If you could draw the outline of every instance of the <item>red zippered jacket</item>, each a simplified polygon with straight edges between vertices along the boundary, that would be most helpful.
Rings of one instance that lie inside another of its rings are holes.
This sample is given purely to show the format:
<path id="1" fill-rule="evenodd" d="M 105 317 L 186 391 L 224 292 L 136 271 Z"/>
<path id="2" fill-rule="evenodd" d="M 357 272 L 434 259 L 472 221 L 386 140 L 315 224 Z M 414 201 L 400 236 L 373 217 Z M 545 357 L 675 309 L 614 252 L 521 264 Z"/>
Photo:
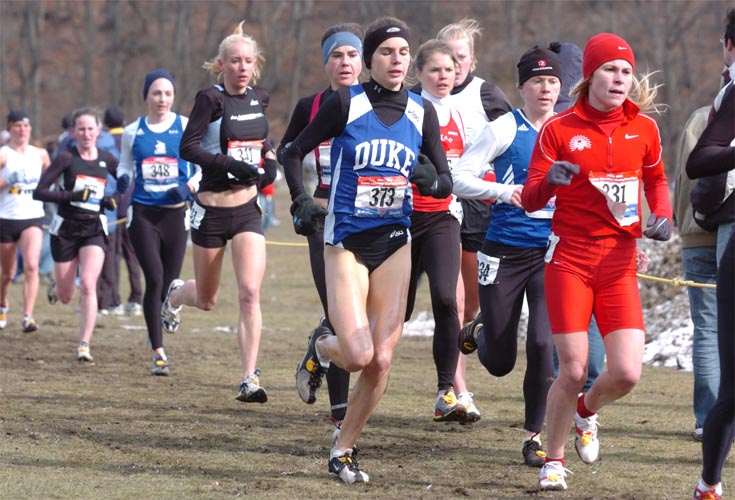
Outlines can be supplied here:
<path id="1" fill-rule="evenodd" d="M 615 236 L 642 237 L 640 218 L 641 181 L 651 212 L 672 219 L 668 184 L 664 171 L 659 130 L 655 121 L 640 111 L 637 105 L 627 99 L 623 104 L 623 119 L 608 136 L 586 112 L 581 98 L 573 107 L 549 119 L 541 129 L 530 161 L 528 177 L 522 195 L 523 206 L 529 213 L 543 208 L 551 197 L 556 195 L 556 208 L 552 221 L 552 231 L 558 236 Z M 574 175 L 569 186 L 555 186 L 548 183 L 546 176 L 551 164 L 563 160 L 579 165 L 581 173 Z M 608 192 L 613 202 L 623 192 L 626 205 L 615 207 L 620 217 L 625 210 L 625 223 L 617 221 L 602 189 Z M 637 181 L 638 190 L 633 189 Z"/>

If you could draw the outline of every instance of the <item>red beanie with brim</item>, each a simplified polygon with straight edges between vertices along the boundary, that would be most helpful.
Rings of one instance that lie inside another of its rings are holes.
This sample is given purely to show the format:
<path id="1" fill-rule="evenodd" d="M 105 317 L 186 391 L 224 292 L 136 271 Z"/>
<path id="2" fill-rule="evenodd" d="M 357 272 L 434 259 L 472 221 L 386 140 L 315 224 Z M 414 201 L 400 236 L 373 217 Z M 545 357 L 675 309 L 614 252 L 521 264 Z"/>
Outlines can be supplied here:
<path id="1" fill-rule="evenodd" d="M 614 60 L 621 59 L 629 62 L 634 70 L 635 66 L 635 57 L 632 49 L 628 43 L 622 38 L 614 34 L 608 33 L 600 33 L 589 39 L 585 47 L 583 54 L 583 78 L 589 78 L 595 70 L 605 63 Z"/>

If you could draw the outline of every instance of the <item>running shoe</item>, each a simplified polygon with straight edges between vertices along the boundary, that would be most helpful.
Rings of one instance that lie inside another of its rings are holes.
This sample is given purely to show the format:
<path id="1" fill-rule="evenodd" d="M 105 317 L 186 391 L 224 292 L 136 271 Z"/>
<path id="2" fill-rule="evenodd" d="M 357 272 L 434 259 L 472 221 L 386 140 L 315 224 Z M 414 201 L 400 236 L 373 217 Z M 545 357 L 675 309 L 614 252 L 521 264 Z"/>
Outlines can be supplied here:
<path id="1" fill-rule="evenodd" d="M 138 303 L 132 302 L 128 302 L 124 307 L 124 314 L 128 316 L 141 316 L 143 312 L 142 305 Z"/>
<path id="2" fill-rule="evenodd" d="M 76 356 L 78 361 L 81 362 L 87 361 L 88 362 L 92 362 L 93 358 L 91 354 L 90 348 L 87 342 L 81 342 L 76 350 Z"/>
<path id="3" fill-rule="evenodd" d="M 23 333 L 30 333 L 34 332 L 38 330 L 38 326 L 35 320 L 31 317 L 24 317 L 22 324 L 22 329 Z"/>
<path id="4" fill-rule="evenodd" d="M 464 423 L 473 423 L 481 419 L 481 415 L 473 400 L 473 393 L 469 392 L 463 392 L 457 395 L 458 400 L 465 408 L 466 417 Z"/>
<path id="5" fill-rule="evenodd" d="M 568 472 L 571 473 L 568 469 L 566 469 L 560 461 L 552 461 L 543 464 L 539 474 L 539 482 L 541 490 L 567 490 L 567 485 L 565 479 Z"/>
<path id="6" fill-rule="evenodd" d="M 597 413 L 583 419 L 578 413 L 575 413 L 575 425 L 576 429 L 575 448 L 581 460 L 588 464 L 595 462 L 599 456 L 599 442 L 597 436 L 598 425 L 597 420 Z"/>
<path id="7" fill-rule="evenodd" d="M 56 288 L 56 282 L 52 280 L 49 284 L 47 288 L 47 299 L 50 305 L 52 305 L 56 304 L 58 300 L 58 296 Z"/>
<path id="8" fill-rule="evenodd" d="M 157 376 L 169 376 L 169 368 L 166 357 L 157 354 L 154 358 L 150 370 L 150 374 Z"/>
<path id="9" fill-rule="evenodd" d="M 7 319 L 8 307 L 6 306 L 0 306 L 0 329 L 4 329 L 7 325 Z"/>
<path id="10" fill-rule="evenodd" d="M 458 342 L 460 351 L 464 354 L 468 355 L 476 351 L 478 346 L 477 341 L 477 336 L 482 328 L 483 325 L 480 314 L 472 321 L 463 327 L 460 332 Z"/>
<path id="11" fill-rule="evenodd" d="M 465 406 L 460 403 L 452 389 L 447 389 L 437 397 L 435 405 L 435 411 L 433 419 L 436 422 L 464 422 L 466 419 L 466 411 Z"/>
<path id="12" fill-rule="evenodd" d="M 176 308 L 172 307 L 170 300 L 170 296 L 173 291 L 183 286 L 185 282 L 179 279 L 173 279 L 169 287 L 163 304 L 161 310 L 160 316 L 164 330 L 170 333 L 175 333 L 180 325 L 180 312 L 183 306 L 180 306 Z"/>
<path id="13" fill-rule="evenodd" d="M 708 487 L 703 484 L 701 480 L 700 480 L 694 492 L 693 496 L 693 500 L 722 500 L 722 494 L 721 485 L 713 487 Z"/>
<path id="14" fill-rule="evenodd" d="M 696 428 L 692 431 L 691 435 L 694 440 L 698 442 L 702 442 L 703 438 L 703 428 L 699 427 L 697 428 Z"/>
<path id="15" fill-rule="evenodd" d="M 241 382 L 236 399 L 242 402 L 249 403 L 253 402 L 264 403 L 267 401 L 267 394 L 264 388 L 260 386 L 259 380 L 260 370 L 256 369 L 254 373 L 250 374 L 246 379 Z"/>
<path id="16" fill-rule="evenodd" d="M 308 404 L 312 404 L 316 401 L 320 386 L 322 385 L 322 380 L 330 363 L 324 363 L 319 360 L 316 348 L 316 342 L 321 336 L 333 334 L 331 330 L 327 327 L 322 325 L 316 328 L 310 336 L 306 352 L 304 357 L 297 367 L 296 378 L 296 386 L 298 394 L 303 401 Z"/>
<path id="17" fill-rule="evenodd" d="M 369 483 L 369 476 L 364 470 L 360 469 L 356 457 L 357 453 L 356 449 L 344 450 L 341 455 L 337 455 L 330 451 L 329 471 L 329 475 L 336 477 L 349 484 L 359 482 Z"/>
<path id="18" fill-rule="evenodd" d="M 545 459 L 547 455 L 544 451 L 541 443 L 532 438 L 529 438 L 523 442 L 522 454 L 524 458 L 524 463 L 529 466 L 534 467 L 543 467 Z"/>

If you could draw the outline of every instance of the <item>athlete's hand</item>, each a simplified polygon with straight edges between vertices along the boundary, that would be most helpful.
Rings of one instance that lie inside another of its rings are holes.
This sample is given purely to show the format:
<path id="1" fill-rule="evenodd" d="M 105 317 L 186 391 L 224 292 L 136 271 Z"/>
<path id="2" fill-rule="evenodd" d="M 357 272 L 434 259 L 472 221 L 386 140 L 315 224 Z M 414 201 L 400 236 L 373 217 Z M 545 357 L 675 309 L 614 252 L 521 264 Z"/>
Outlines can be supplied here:
<path id="1" fill-rule="evenodd" d="M 670 220 L 665 217 L 657 217 L 655 213 L 651 213 L 648 219 L 646 229 L 643 231 L 645 236 L 654 240 L 663 241 L 667 241 L 671 238 L 672 232 L 672 224 Z"/>
<path id="2" fill-rule="evenodd" d="M 124 194 L 127 190 L 130 184 L 130 179 L 129 175 L 125 174 L 122 174 L 117 180 L 117 192 L 121 194 Z"/>
<path id="3" fill-rule="evenodd" d="M 227 169 L 227 172 L 239 182 L 250 182 L 255 181 L 258 177 L 258 168 L 247 162 L 234 159 L 230 159 Z"/>
<path id="4" fill-rule="evenodd" d="M 259 190 L 271 184 L 275 181 L 277 174 L 277 165 L 275 159 L 265 158 L 262 165 L 263 172 L 260 176 L 258 183 Z"/>
<path id="5" fill-rule="evenodd" d="M 181 184 L 166 191 L 166 195 L 176 203 L 180 203 L 185 201 L 189 198 L 191 194 L 191 190 L 187 184 Z"/>
<path id="6" fill-rule="evenodd" d="M 293 224 L 296 233 L 306 236 L 311 236 L 317 231 L 317 218 L 326 216 L 328 212 L 326 210 L 315 203 L 312 197 L 305 193 L 302 193 L 294 200 L 290 208 L 290 211 L 293 217 Z"/>
<path id="7" fill-rule="evenodd" d="M 578 165 L 565 161 L 557 161 L 552 164 L 547 174 L 547 180 L 549 184 L 554 185 L 566 186 L 570 185 L 573 175 L 578 174 L 580 170 Z"/>
<path id="8" fill-rule="evenodd" d="M 435 167 L 431 162 L 428 157 L 420 153 L 418 158 L 418 162 L 410 178 L 410 180 L 417 188 L 420 194 L 424 196 L 430 196 L 434 194 L 438 187 L 438 175 Z"/>
<path id="9" fill-rule="evenodd" d="M 104 197 L 102 200 L 102 206 L 107 210 L 108 210 L 112 211 L 117 209 L 117 201 L 115 197 L 114 196 L 110 196 L 108 197 Z"/>
<path id="10" fill-rule="evenodd" d="M 89 188 L 83 188 L 83 189 L 72 191 L 71 196 L 71 201 L 85 202 L 89 199 L 91 192 Z"/>
<path id="11" fill-rule="evenodd" d="M 25 178 L 25 174 L 20 170 L 16 170 L 11 173 L 8 176 L 5 180 L 7 186 L 11 186 L 18 183 L 22 182 Z"/>

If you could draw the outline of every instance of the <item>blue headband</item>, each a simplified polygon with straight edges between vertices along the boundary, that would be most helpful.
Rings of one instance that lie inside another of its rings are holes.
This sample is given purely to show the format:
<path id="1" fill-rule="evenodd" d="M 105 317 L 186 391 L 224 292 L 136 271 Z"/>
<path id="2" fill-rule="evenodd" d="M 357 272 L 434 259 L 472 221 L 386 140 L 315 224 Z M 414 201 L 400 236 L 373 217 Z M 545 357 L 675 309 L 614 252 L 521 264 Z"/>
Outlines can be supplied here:
<path id="1" fill-rule="evenodd" d="M 344 46 L 350 46 L 356 48 L 362 57 L 362 42 L 358 36 L 350 32 L 338 32 L 329 36 L 322 45 L 323 59 L 323 64 L 327 63 L 330 54 L 339 47 Z"/>

